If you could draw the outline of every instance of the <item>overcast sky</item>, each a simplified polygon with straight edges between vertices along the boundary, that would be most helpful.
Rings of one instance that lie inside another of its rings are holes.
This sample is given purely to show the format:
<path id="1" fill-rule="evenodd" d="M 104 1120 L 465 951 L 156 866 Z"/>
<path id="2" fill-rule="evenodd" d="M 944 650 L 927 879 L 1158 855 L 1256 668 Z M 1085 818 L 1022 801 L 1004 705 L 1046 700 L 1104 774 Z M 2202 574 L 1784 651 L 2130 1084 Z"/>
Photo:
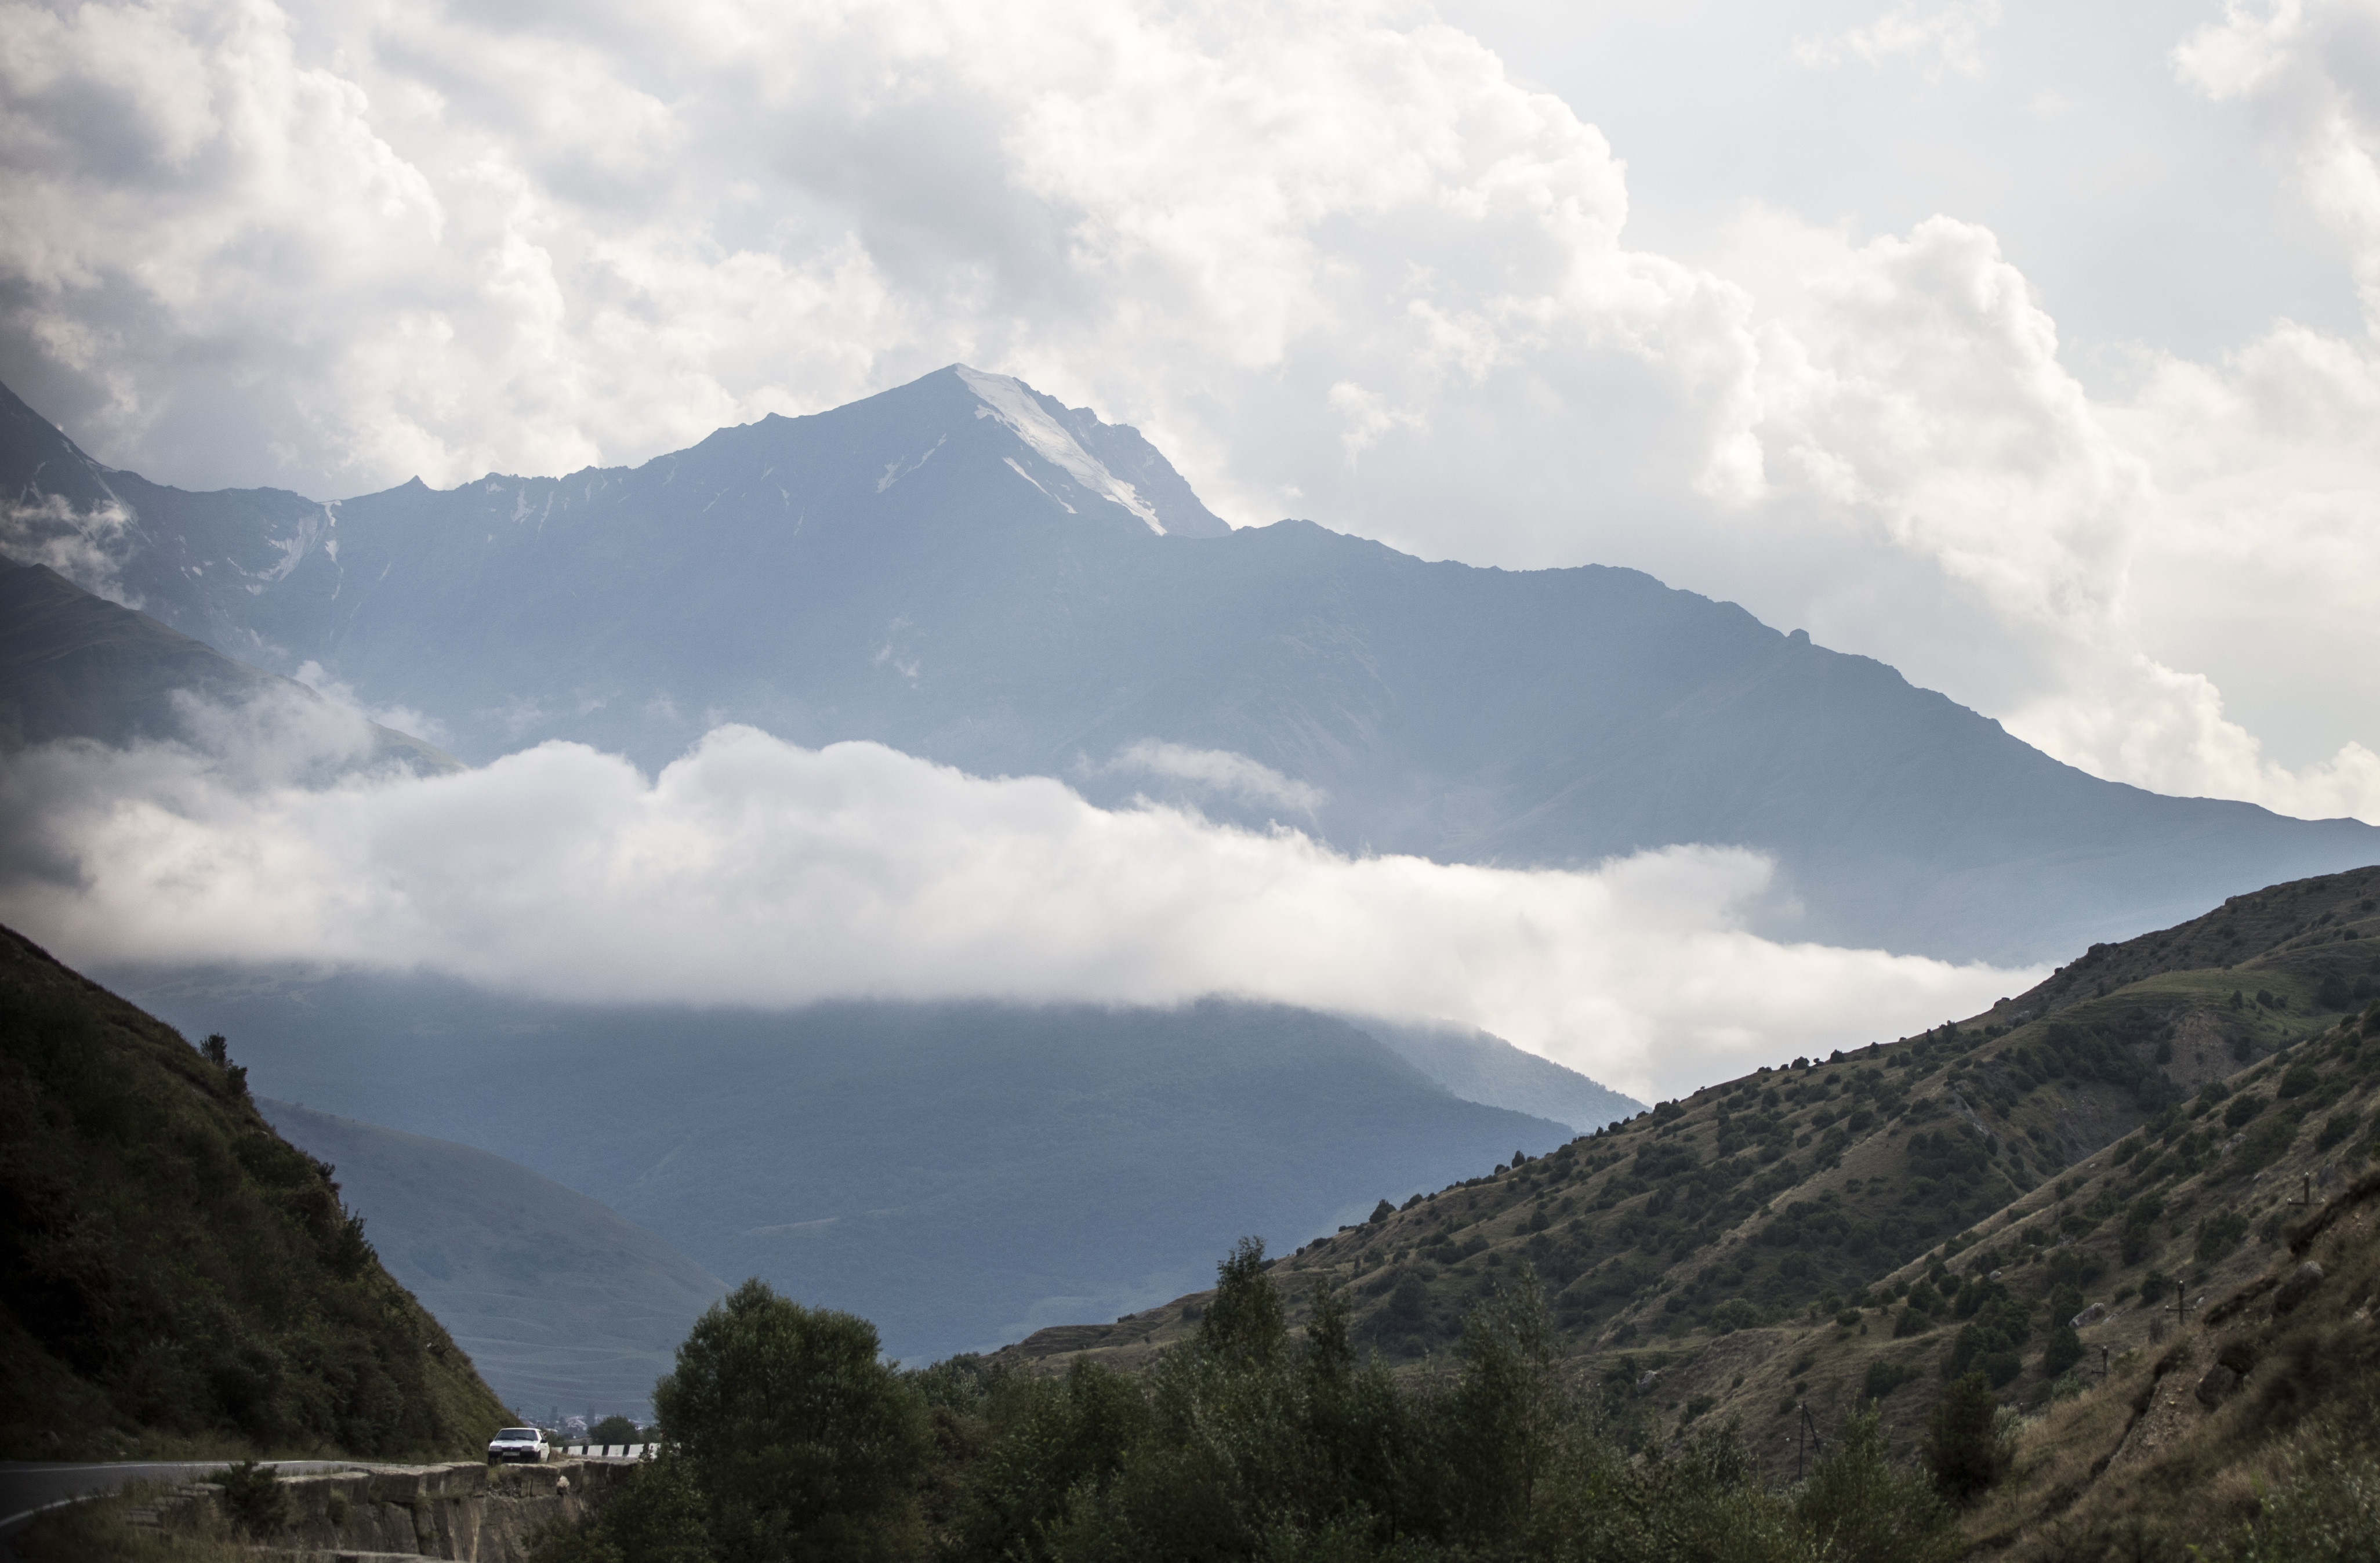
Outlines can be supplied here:
<path id="1" fill-rule="evenodd" d="M 814 411 L 963 359 L 1143 426 L 1235 523 L 1301 515 L 1429 555 L 1500 565 L 1626 563 L 1895 665 L 2103 776 L 2380 820 L 2380 662 L 2367 648 L 2380 609 L 2379 176 L 2373 160 L 2380 6 L 2362 3 L 1538 3 L 1133 6 L 1107 0 L 395 4 L 158 1 L 0 8 L 0 375 L 108 461 L 183 485 L 276 484 L 331 498 L 399 482 L 638 461 L 769 411 Z"/>
<path id="2" fill-rule="evenodd" d="M 814 412 L 963 360 L 1141 426 L 1234 524 L 1300 515 L 1430 556 L 1511 566 L 1626 563 L 1898 667 L 2093 772 L 2155 788 L 2380 820 L 2380 3 L 1814 3 L 1132 4 L 1120 0 L 771 0 L 0 4 L 0 377 L 105 461 L 185 486 L 276 485 L 331 499 L 397 483 L 638 462 L 767 412 Z M 148 850 L 322 868 L 367 824 L 389 849 L 359 879 L 436 903 L 405 857 L 407 809 L 155 783 L 186 805 L 84 821 L 109 869 L 58 925 L 136 905 Z M 1486 984 L 1439 1005 L 1559 1052 L 1582 1003 L 1625 998 L 1607 1076 L 1659 1084 L 1644 1050 L 1700 1037 L 1690 1072 L 1730 1072 L 1748 995 L 1676 998 L 1695 965 L 1647 962 L 1645 984 L 1544 963 L 1507 975 L 1528 994 L 1492 1013 Z M 1196 916 L 1157 895 L 1118 928 L 1187 927 L 1244 895 L 1223 866 L 1264 858 L 1315 906 L 1385 891 L 1327 854 L 1149 823 L 1087 823 L 1040 799 L 1085 874 L 1124 839 L 1216 882 Z M 1532 880 L 1547 928 L 1626 925 L 1609 906 L 1679 903 L 1696 939 L 1727 939 L 1759 863 L 1692 853 L 1623 876 Z M 1778 1019 L 1759 1046 L 1931 1009 L 2002 978 L 1802 951 L 1800 972 L 1836 993 L 1828 1024 Z M 619 842 L 689 798 L 578 752 L 461 790 L 501 821 L 525 776 L 598 810 Z M 1400 890 L 1415 927 L 1453 929 L 1477 885 L 1446 873 Z M 214 916 L 200 897 L 150 941 L 165 951 Z M 1265 991 L 1325 1003 L 1330 982 L 1283 975 Z M 298 892 L 261 869 L 243 882 L 265 910 Z M 1143 996 L 1214 977 L 1186 955 Z M 686 776 L 767 774 L 711 755 Z M 1035 978 L 1072 992 L 1058 950 Z"/>

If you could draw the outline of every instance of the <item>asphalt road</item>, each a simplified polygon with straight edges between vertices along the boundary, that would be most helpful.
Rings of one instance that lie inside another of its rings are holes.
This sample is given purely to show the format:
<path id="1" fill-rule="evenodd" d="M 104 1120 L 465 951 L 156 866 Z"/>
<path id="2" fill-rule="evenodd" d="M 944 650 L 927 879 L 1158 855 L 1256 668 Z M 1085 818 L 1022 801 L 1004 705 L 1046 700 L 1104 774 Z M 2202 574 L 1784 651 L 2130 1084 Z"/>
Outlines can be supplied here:
<path id="1" fill-rule="evenodd" d="M 14 1558 L 9 1543 L 43 1509 L 82 1497 L 109 1493 L 135 1481 L 185 1482 L 225 1467 L 226 1460 L 187 1462 L 126 1462 L 85 1463 L 0 1461 L 0 1558 Z M 353 1461 L 284 1460 L 264 1462 L 283 1470 L 297 1472 L 346 1469 L 358 1463 Z"/>

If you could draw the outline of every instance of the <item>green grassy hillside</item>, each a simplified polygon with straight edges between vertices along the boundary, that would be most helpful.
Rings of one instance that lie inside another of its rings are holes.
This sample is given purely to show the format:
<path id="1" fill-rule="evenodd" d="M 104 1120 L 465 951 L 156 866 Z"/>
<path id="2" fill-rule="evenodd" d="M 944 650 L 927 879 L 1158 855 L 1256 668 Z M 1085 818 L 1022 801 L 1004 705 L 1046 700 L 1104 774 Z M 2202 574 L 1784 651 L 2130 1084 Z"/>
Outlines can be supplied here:
<path id="1" fill-rule="evenodd" d="M 243 1069 L 194 1048 L 173 1030 L 61 965 L 17 934 L 0 928 L 0 1455 L 14 1458 L 121 1458 L 139 1453 L 267 1451 L 389 1456 L 473 1453 L 506 1414 L 444 1329 L 382 1267 L 324 1166 L 276 1135 L 248 1097 Z"/>
<path id="2" fill-rule="evenodd" d="M 2010 1403 L 2040 1405 L 2081 1384 L 2067 1374 L 2146 1344 L 2163 1318 L 2142 1291 L 2175 1279 L 2218 1297 L 2267 1262 L 2286 1226 L 2285 1197 L 2322 1196 L 2360 1166 L 2374 1137 L 2370 1089 L 2380 1058 L 2356 1027 L 2380 977 L 2380 867 L 2272 888 L 2177 927 L 2093 951 L 2038 987 L 1963 1023 L 1713 1086 L 1541 1157 L 1461 1182 L 1281 1256 L 1273 1272 L 1294 1300 L 1322 1280 L 1347 1290 L 1356 1336 L 1393 1362 L 1413 1363 L 1452 1345 L 1471 1307 L 1528 1270 L 1548 1294 L 1566 1352 L 1593 1373 L 1636 1387 L 1674 1432 L 1703 1417 L 1740 1416 L 1758 1452 L 1790 1460 L 1803 1404 L 1825 1425 L 1865 1399 L 1881 1399 L 1888 1429 L 1909 1440 L 1948 1375 L 1980 1367 Z M 1018 1357 L 1139 1362 L 1196 1327 L 1204 1293 L 1111 1324 L 1047 1330 L 1010 1351 Z M 2075 1333 L 2059 1327 L 2096 1303 L 2102 1311 Z"/>

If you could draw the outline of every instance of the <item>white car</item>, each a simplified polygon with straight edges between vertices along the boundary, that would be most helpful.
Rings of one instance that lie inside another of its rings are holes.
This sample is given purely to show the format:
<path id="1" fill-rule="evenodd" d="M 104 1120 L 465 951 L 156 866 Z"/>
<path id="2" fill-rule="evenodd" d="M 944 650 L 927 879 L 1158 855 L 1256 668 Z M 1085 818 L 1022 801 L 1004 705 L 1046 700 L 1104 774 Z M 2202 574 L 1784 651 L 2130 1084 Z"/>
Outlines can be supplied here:
<path id="1" fill-rule="evenodd" d="M 487 1454 L 491 1461 L 544 1462 L 551 1451 L 542 1431 L 532 1427 L 502 1428 L 488 1444 Z"/>

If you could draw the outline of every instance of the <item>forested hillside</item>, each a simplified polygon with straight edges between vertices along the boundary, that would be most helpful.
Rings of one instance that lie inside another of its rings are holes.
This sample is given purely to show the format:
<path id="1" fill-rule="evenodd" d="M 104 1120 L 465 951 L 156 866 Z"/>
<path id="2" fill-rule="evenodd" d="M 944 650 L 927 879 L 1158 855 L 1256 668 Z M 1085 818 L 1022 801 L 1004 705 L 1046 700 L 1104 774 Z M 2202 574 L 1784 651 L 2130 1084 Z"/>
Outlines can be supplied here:
<path id="1" fill-rule="evenodd" d="M 0 928 L 0 1451 L 11 1458 L 124 1458 L 139 1453 L 261 1451 L 393 1456 L 473 1454 L 506 1413 L 443 1327 L 382 1268 L 360 1222 L 343 1207 L 332 1169 L 279 1138 L 250 1101 L 244 1073 L 217 1037 L 200 1047 L 61 965 L 16 933 Z"/>

